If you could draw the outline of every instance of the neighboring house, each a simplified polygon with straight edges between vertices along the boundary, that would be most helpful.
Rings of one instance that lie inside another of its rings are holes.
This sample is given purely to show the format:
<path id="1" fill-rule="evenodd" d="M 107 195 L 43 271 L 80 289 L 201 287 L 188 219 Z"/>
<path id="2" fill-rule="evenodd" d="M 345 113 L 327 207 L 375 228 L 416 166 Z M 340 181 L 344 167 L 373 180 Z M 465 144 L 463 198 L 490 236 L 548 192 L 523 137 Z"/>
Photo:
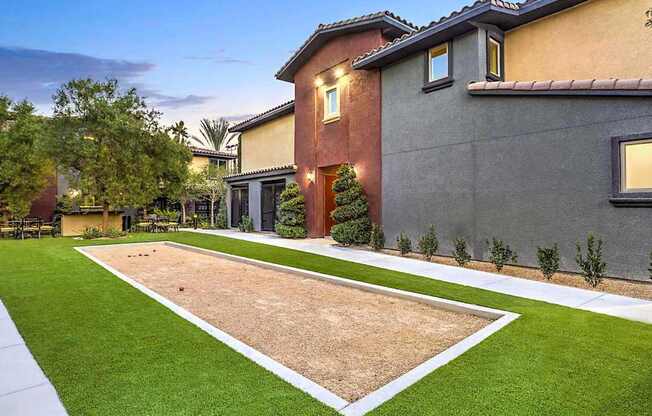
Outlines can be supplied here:
<path id="1" fill-rule="evenodd" d="M 231 153 L 191 146 L 192 158 L 188 168 L 196 172 L 200 172 L 210 165 L 225 169 L 227 173 L 232 172 L 236 169 L 237 163 L 237 155 Z M 210 214 L 210 206 L 209 201 L 202 199 L 189 202 L 187 209 L 188 215 L 196 214 L 202 218 L 208 218 Z"/>
<path id="2" fill-rule="evenodd" d="M 294 102 L 290 101 L 235 125 L 229 129 L 232 133 L 240 133 L 239 144 L 240 172 L 226 177 L 229 185 L 229 219 L 231 227 L 237 227 L 243 216 L 251 216 L 255 231 L 274 231 L 280 195 L 286 184 L 293 180 L 296 169 L 294 162 L 295 142 L 295 125 Z"/>
<path id="3" fill-rule="evenodd" d="M 305 195 L 309 236 L 328 236 L 332 223 L 329 216 L 334 204 L 331 188 L 334 171 L 343 163 L 353 163 L 368 196 L 372 220 L 383 224 L 390 245 L 401 230 L 416 238 L 432 223 L 438 228 L 441 254 L 452 252 L 452 240 L 462 236 L 469 242 L 474 259 L 487 259 L 486 240 L 497 236 L 517 250 L 520 264 L 535 266 L 537 246 L 559 244 L 564 270 L 575 270 L 575 244 L 592 232 L 604 240 L 609 275 L 646 279 L 652 240 L 649 230 L 652 214 L 652 32 L 645 24 L 648 0 L 530 0 L 519 4 L 493 0 L 478 1 L 419 29 L 387 11 L 320 26 L 275 76 L 295 84 L 294 161 L 297 181 Z M 273 141 L 263 142 L 262 154 L 274 147 Z M 246 195 L 250 205 L 260 198 Z M 247 163 L 243 145 L 243 165 Z"/>
<path id="4" fill-rule="evenodd" d="M 652 30 L 645 28 L 645 12 L 651 4 L 646 0 L 616 0 L 568 1 L 534 0 L 519 5 L 497 1 L 477 2 L 406 37 L 357 58 L 352 67 L 364 71 L 382 69 L 382 164 L 383 224 L 390 243 L 401 230 L 416 238 L 431 223 L 436 225 L 441 239 L 441 253 L 450 254 L 454 237 L 466 237 L 475 259 L 487 258 L 486 240 L 496 235 L 517 249 L 520 264 L 535 266 L 537 246 L 560 244 L 563 270 L 575 270 L 575 241 L 583 241 L 591 232 L 605 241 L 605 257 L 610 275 L 644 279 L 648 277 L 647 269 L 652 242 L 652 99 Z"/>

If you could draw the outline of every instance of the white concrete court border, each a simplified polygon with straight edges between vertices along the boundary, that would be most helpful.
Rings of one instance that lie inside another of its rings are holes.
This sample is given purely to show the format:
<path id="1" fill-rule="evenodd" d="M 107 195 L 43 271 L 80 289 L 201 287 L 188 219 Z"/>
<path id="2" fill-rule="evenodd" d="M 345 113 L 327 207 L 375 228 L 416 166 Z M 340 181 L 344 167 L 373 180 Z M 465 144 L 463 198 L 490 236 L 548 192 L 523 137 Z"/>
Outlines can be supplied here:
<path id="1" fill-rule="evenodd" d="M 519 317 L 516 313 L 478 306 L 399 290 L 291 267 L 228 254 L 174 242 L 160 241 L 156 242 L 117 244 L 75 247 L 76 250 L 133 287 L 157 301 L 181 317 L 192 323 L 207 333 L 297 388 L 346 416 L 360 416 L 374 409 L 417 382 L 432 372 L 458 357 Z M 375 391 L 354 402 L 350 403 L 323 387 L 214 326 L 105 263 L 86 251 L 88 248 L 96 249 L 154 244 L 162 244 L 275 270 L 288 272 L 353 288 L 424 303 L 452 311 L 472 314 L 494 320 L 491 324 L 454 345 Z"/>

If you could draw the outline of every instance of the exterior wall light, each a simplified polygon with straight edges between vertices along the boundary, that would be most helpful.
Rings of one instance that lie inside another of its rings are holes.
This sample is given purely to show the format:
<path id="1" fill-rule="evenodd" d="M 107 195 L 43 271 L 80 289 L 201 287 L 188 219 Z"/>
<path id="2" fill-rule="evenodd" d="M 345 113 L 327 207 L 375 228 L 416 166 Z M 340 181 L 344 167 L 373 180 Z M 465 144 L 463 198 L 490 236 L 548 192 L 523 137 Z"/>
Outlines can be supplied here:
<path id="1" fill-rule="evenodd" d="M 314 183 L 315 179 L 315 174 L 314 170 L 310 170 L 306 173 L 306 177 L 309 183 Z"/>
<path id="2" fill-rule="evenodd" d="M 315 79 L 315 86 L 317 87 L 321 87 L 324 83 L 324 81 L 320 78 L 319 77 Z"/>
<path id="3" fill-rule="evenodd" d="M 340 78 L 343 76 L 344 76 L 344 69 L 340 68 L 339 68 L 335 70 L 335 77 L 339 79 Z"/>

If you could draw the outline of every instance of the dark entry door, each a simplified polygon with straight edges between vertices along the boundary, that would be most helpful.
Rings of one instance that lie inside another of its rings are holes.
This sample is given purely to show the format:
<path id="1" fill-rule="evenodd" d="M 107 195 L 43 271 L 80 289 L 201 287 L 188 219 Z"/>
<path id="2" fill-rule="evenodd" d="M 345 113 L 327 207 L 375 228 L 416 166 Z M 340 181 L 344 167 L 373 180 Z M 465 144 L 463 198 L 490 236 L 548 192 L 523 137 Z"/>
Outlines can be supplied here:
<path id="1" fill-rule="evenodd" d="M 337 176 L 328 174 L 329 175 L 324 175 L 324 232 L 326 236 L 331 235 L 331 229 L 336 222 L 332 219 L 330 215 L 332 211 L 336 208 L 335 199 L 335 194 L 332 189 L 333 183 L 337 178 Z"/>
<path id="2" fill-rule="evenodd" d="M 242 216 L 249 216 L 248 201 L 248 188 L 233 188 L 231 194 L 231 227 L 236 227 L 240 224 Z"/>
<path id="3" fill-rule="evenodd" d="M 261 211 L 262 216 L 261 221 L 261 229 L 264 231 L 274 231 L 276 222 L 278 215 L 278 210 L 280 203 L 280 195 L 285 187 L 285 181 L 280 182 L 268 183 L 262 183 L 261 204 Z"/>

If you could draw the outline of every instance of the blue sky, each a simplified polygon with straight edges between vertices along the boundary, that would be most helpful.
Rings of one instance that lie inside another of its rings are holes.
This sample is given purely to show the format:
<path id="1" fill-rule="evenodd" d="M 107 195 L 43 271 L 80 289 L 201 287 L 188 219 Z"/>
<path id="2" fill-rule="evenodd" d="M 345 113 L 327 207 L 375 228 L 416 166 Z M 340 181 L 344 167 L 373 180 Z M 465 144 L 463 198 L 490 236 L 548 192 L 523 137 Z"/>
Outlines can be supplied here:
<path id="1" fill-rule="evenodd" d="M 293 98 L 293 85 L 275 79 L 274 74 L 320 23 L 326 23 L 381 10 L 390 10 L 418 25 L 423 25 L 467 4 L 473 0 L 440 0 L 436 2 L 405 0 L 398 2 L 358 0 L 332 0 L 321 5 L 315 2 L 289 0 L 233 2 L 217 0 L 194 0 L 186 2 L 175 0 L 110 1 L 106 0 L 43 0 L 23 1 L 4 0 L 0 17 L 0 94 L 6 94 L 15 99 L 27 98 L 36 103 L 40 111 L 46 114 L 51 110 L 51 95 L 61 83 L 71 78 L 91 76 L 95 78 L 116 77 L 125 85 L 134 86 L 164 113 L 165 123 L 183 119 L 195 133 L 200 118 L 227 117 L 237 119 Z"/>

